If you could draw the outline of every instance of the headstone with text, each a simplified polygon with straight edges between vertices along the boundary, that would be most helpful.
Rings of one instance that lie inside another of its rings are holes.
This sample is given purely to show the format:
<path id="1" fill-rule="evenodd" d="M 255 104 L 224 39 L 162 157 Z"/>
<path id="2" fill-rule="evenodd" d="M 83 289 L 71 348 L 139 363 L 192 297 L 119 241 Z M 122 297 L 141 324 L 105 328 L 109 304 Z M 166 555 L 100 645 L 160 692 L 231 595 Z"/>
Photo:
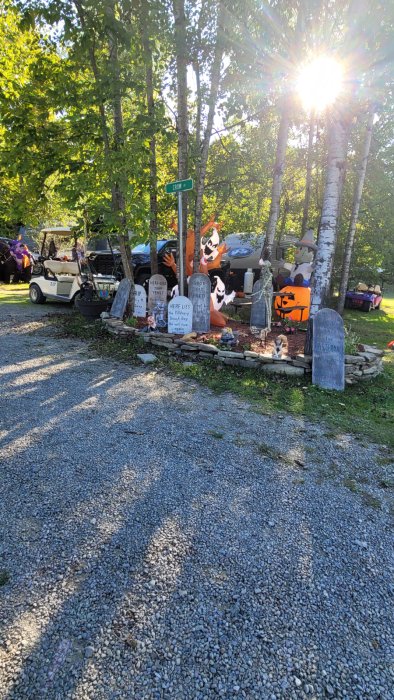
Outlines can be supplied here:
<path id="1" fill-rule="evenodd" d="M 142 285 L 135 285 L 135 296 L 134 309 L 133 316 L 138 317 L 145 317 L 146 315 L 147 301 L 147 297 L 145 289 Z"/>
<path id="2" fill-rule="evenodd" d="M 192 331 L 193 306 L 191 301 L 187 297 L 181 296 L 177 296 L 171 300 L 168 306 L 168 332 L 171 333 L 183 335 Z"/>
<path id="3" fill-rule="evenodd" d="M 167 282 L 164 276 L 159 274 L 155 274 L 149 278 L 148 295 L 148 308 L 150 312 L 153 310 L 157 303 L 167 303 Z"/>
<path id="4" fill-rule="evenodd" d="M 317 312 L 313 320 L 313 333 L 312 376 L 312 382 L 322 388 L 343 391 L 345 386 L 344 373 L 344 327 L 342 318 L 336 311 L 326 308 Z"/>
<path id="5" fill-rule="evenodd" d="M 252 303 L 250 319 L 250 326 L 259 329 L 265 329 L 267 326 L 267 316 L 266 301 L 262 291 L 262 282 L 260 279 L 255 282 L 253 286 L 252 299 Z"/>
<path id="6" fill-rule="evenodd" d="M 193 307 L 193 311 L 192 330 L 201 333 L 208 332 L 210 329 L 210 306 L 211 284 L 210 277 L 202 273 L 195 273 L 190 276 L 188 287 L 188 295 Z"/>
<path id="7" fill-rule="evenodd" d="M 125 278 L 121 280 L 121 281 L 115 295 L 114 300 L 111 307 L 110 314 L 111 316 L 116 318 L 123 319 L 127 308 L 130 292 L 131 285 L 131 281 Z"/>

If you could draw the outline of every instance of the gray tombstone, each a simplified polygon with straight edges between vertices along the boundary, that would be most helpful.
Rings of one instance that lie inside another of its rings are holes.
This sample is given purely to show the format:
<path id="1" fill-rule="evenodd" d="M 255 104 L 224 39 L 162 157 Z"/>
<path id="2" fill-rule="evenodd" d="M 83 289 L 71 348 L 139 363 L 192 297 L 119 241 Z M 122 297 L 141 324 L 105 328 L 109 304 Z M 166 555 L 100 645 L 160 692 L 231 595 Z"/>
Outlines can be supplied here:
<path id="1" fill-rule="evenodd" d="M 210 314 L 211 284 L 210 277 L 202 273 L 195 273 L 190 276 L 188 287 L 188 294 L 193 306 L 193 311 L 192 330 L 201 333 L 208 332 L 210 329 Z"/>
<path id="2" fill-rule="evenodd" d="M 176 296 L 170 302 L 168 306 L 168 332 L 171 333 L 183 335 L 192 331 L 193 307 L 192 303 L 186 296 Z"/>
<path id="3" fill-rule="evenodd" d="M 159 274 L 155 274 L 149 278 L 148 297 L 148 308 L 150 312 L 151 312 L 157 303 L 167 303 L 167 282 L 164 276 Z"/>
<path id="4" fill-rule="evenodd" d="M 145 317 L 146 315 L 147 301 L 147 297 L 146 292 L 143 286 L 139 285 L 135 285 L 135 294 L 134 309 L 133 316 L 138 317 Z"/>
<path id="5" fill-rule="evenodd" d="M 252 303 L 250 319 L 250 326 L 260 329 L 264 329 L 267 328 L 267 313 L 266 302 L 265 297 L 262 290 L 262 281 L 259 279 L 253 284 Z"/>
<path id="6" fill-rule="evenodd" d="M 131 281 L 126 278 L 122 279 L 116 292 L 114 300 L 111 307 L 110 314 L 111 316 L 116 318 L 123 319 L 128 303 L 130 292 L 131 285 Z"/>
<path id="7" fill-rule="evenodd" d="M 345 386 L 344 375 L 344 330 L 343 321 L 340 315 L 336 311 L 326 308 L 317 312 L 313 320 L 313 344 L 312 367 L 312 382 L 322 388 L 343 391 Z"/>

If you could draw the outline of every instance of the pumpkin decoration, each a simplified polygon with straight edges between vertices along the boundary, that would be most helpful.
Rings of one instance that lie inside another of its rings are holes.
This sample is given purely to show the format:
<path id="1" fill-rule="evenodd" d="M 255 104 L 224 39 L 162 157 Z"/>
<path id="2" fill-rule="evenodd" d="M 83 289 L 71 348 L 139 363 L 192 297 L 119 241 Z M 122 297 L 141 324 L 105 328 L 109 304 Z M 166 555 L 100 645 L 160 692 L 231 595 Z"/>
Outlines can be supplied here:
<path id="1" fill-rule="evenodd" d="M 311 298 L 311 289 L 307 287 L 288 285 L 281 289 L 281 293 L 275 297 L 275 301 L 274 306 L 276 315 L 284 319 L 289 319 L 293 321 L 307 321 L 309 317 L 310 304 Z"/>

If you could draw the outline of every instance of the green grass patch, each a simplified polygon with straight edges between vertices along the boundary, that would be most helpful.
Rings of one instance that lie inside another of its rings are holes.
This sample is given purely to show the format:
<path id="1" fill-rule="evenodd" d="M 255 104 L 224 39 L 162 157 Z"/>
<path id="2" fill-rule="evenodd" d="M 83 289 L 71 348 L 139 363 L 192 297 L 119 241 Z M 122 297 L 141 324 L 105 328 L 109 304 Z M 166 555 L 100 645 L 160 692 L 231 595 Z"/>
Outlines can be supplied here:
<path id="1" fill-rule="evenodd" d="M 25 283 L 21 283 L 19 284 L 11 284 L 7 285 L 3 284 L 0 284 L 0 304 L 25 304 L 30 303 L 28 292 L 29 284 Z"/>
<path id="2" fill-rule="evenodd" d="M 159 358 L 155 368 L 165 368 L 176 374 L 196 381 L 217 393 L 232 392 L 251 402 L 253 411 L 266 415 L 276 414 L 285 411 L 295 416 L 312 419 L 322 424 L 324 434 L 333 439 L 344 432 L 360 434 L 374 442 L 394 447 L 394 353 L 388 353 L 385 359 L 385 372 L 374 380 L 347 387 L 344 393 L 324 390 L 312 385 L 306 376 L 300 379 L 268 375 L 261 370 L 224 366 L 212 360 L 197 361 L 191 366 L 184 366 L 184 358 L 176 358 L 163 349 L 151 346 L 136 338 L 124 339 L 111 336 L 103 329 L 101 322 L 88 322 L 76 313 L 65 316 L 60 315 L 52 317 L 62 334 L 81 338 L 90 341 L 92 349 L 101 354 L 122 360 L 140 363 L 136 356 L 140 352 L 153 352 Z M 394 339 L 394 298 L 384 298 L 382 310 L 369 313 L 346 311 L 346 319 L 363 342 L 385 348 L 390 339 Z M 278 439 L 280 439 L 281 422 L 278 415 Z"/>

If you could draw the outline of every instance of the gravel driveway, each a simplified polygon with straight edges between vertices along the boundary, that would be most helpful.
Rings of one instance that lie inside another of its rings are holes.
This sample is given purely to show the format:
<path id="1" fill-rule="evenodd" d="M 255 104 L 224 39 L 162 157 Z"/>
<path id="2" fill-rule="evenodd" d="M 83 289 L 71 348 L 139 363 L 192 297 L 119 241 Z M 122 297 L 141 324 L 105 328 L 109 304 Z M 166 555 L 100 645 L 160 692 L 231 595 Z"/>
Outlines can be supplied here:
<path id="1" fill-rule="evenodd" d="M 150 700 L 348 698 L 392 700 L 394 684 L 393 633 L 394 626 L 393 543 L 390 491 L 379 486 L 382 470 L 388 469 L 386 450 L 285 415 L 264 416 L 231 395 L 217 396 L 207 390 L 144 367 L 136 368 L 90 356 L 82 342 L 55 338 L 42 317 L 49 307 L 0 308 L 0 459 L 1 463 L 0 498 L 0 625 L 0 697 L 6 699 Z"/>

